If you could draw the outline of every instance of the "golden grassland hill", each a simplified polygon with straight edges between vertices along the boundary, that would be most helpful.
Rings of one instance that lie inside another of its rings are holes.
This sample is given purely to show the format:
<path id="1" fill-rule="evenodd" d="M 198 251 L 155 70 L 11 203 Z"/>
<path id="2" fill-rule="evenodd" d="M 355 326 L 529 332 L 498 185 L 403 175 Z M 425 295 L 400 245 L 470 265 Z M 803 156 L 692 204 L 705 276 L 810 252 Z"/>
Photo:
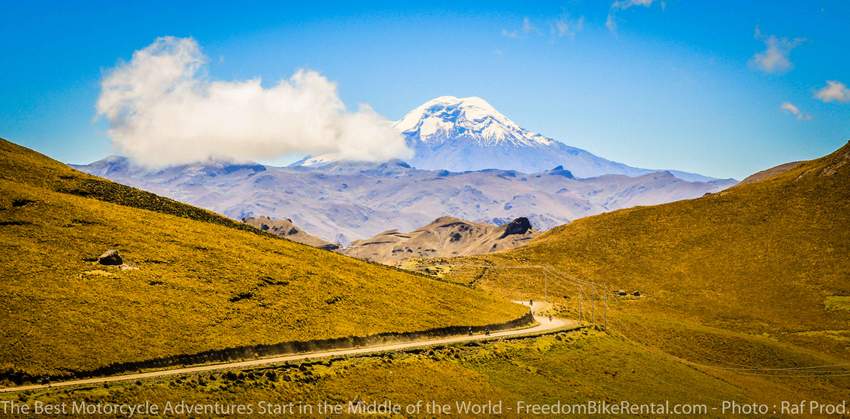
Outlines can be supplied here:
<path id="1" fill-rule="evenodd" d="M 740 182 L 739 185 L 742 185 L 759 182 L 763 180 L 768 179 L 792 169 L 798 166 L 804 162 L 791 162 L 782 164 L 756 173 L 749 176 Z"/>
<path id="2" fill-rule="evenodd" d="M 629 401 L 636 403 L 702 403 L 719 408 L 724 401 L 776 403 L 782 400 L 839 401 L 845 399 L 850 383 L 845 359 L 836 345 L 818 346 L 827 334 L 832 341 L 850 340 L 846 327 L 833 329 L 835 323 L 811 324 L 793 333 L 760 333 L 759 323 L 744 311 L 731 312 L 715 321 L 710 299 L 689 310 L 675 301 L 659 301 L 680 295 L 663 291 L 664 281 L 657 288 L 648 282 L 614 282 L 607 276 L 579 276 L 582 260 L 572 260 L 569 253 L 558 256 L 559 248 L 551 249 L 544 256 L 521 248 L 504 254 L 421 262 L 440 263 L 445 278 L 493 290 L 515 298 L 542 297 L 545 288 L 563 316 L 576 316 L 577 295 L 584 295 L 583 317 L 598 313 L 603 301 L 594 301 L 592 288 L 643 290 L 641 297 L 611 298 L 607 332 L 563 333 L 555 336 L 427 350 L 406 354 L 393 354 L 236 371 L 210 373 L 75 389 L 51 389 L 15 395 L 0 395 L 0 399 L 16 399 L 26 402 L 42 401 L 107 400 L 119 402 L 173 401 L 238 403 L 262 400 L 301 400 L 306 403 L 391 400 L 402 405 L 423 399 L 452 404 L 459 400 L 477 401 L 502 400 L 509 406 L 520 400 L 532 403 L 576 403 L 588 400 Z M 840 160 L 812 162 L 811 170 L 835 174 L 845 165 Z M 823 307 L 834 314 L 845 312 L 846 297 L 831 294 Z M 573 247 L 560 243 L 567 252 L 591 244 L 591 239 L 577 235 L 583 241 Z M 816 342 L 789 338 L 804 333 L 815 336 Z M 656 278 L 659 272 L 644 268 L 639 274 Z M 597 225 L 603 239 L 614 240 L 607 232 Z M 687 295 L 689 284 L 684 281 L 677 286 Z M 734 328 L 723 321 L 737 316 Z M 615 227 L 623 215 L 614 212 Z M 704 416 L 721 415 L 713 410 Z M 551 264 L 554 270 L 540 269 Z M 588 263 L 602 263 L 591 258 Z"/>
<path id="3" fill-rule="evenodd" d="M 506 321 L 523 315 L 526 309 L 477 291 L 284 240 L 225 217 L 79 172 L 28 149 L 0 139 L 0 325 L 0 371 L 36 375 L 85 371 L 111 364 L 248 345 L 419 330 L 452 325 L 472 325 Z M 133 270 L 102 266 L 90 261 L 108 249 L 117 249 Z"/>
<path id="4" fill-rule="evenodd" d="M 773 401 L 793 399 L 798 388 L 816 388 L 822 398 L 845 399 L 850 389 L 850 310 L 845 309 L 850 290 L 850 143 L 826 157 L 767 171 L 734 188 L 697 199 L 650 207 L 638 207 L 582 219 L 543 234 L 528 245 L 506 252 L 476 257 L 421 259 L 414 262 L 417 269 L 438 273 L 442 278 L 494 291 L 513 299 L 550 298 L 565 315 L 607 324 L 609 334 L 664 354 L 685 364 L 708 369 L 741 387 L 752 386 L 754 391 Z"/>
<path id="5" fill-rule="evenodd" d="M 825 157 L 793 166 L 770 176 L 697 199 L 656 206 L 627 209 L 579 220 L 547 232 L 528 245 L 508 252 L 474 258 L 449 260 L 454 264 L 480 267 L 454 270 L 457 280 L 466 281 L 482 272 L 481 266 L 493 265 L 479 282 L 482 286 L 518 293 L 542 294 L 543 280 L 544 267 L 550 267 L 548 289 L 554 295 L 574 295 L 579 280 L 594 284 L 601 290 L 640 290 L 645 305 L 686 315 L 717 326 L 759 333 L 792 333 L 796 330 L 846 328 L 850 319 L 846 311 L 827 309 L 825 303 L 832 296 L 850 296 L 850 149 L 850 144 Z M 593 290 L 592 286 L 584 285 L 586 294 Z M 524 267 L 529 269 L 509 269 L 505 267 Z"/>
<path id="6" fill-rule="evenodd" d="M 355 241 L 342 251 L 347 255 L 389 265 L 402 266 L 405 261 L 410 258 L 463 256 L 489 253 L 514 248 L 529 242 L 536 234 L 527 218 L 521 217 L 501 226 L 491 224 L 472 222 L 449 216 L 443 216 L 426 225 L 411 232 L 403 233 L 396 230 L 389 230 L 368 239 Z"/>
<path id="7" fill-rule="evenodd" d="M 260 401 L 293 401 L 314 407 L 323 402 L 348 406 L 348 402 L 383 403 L 387 401 L 400 406 L 414 405 L 421 400 L 450 406 L 445 415 L 464 416 L 458 411 L 460 403 L 474 404 L 502 403 L 502 417 L 529 417 L 532 411 L 517 411 L 518 404 L 561 406 L 583 405 L 589 401 L 619 403 L 624 400 L 634 404 L 705 405 L 704 411 L 692 411 L 692 415 L 714 417 L 732 415 L 731 406 L 722 411 L 724 402 L 749 403 L 774 403 L 777 399 L 822 400 L 826 397 L 840 397 L 848 378 L 794 380 L 789 378 L 745 375 L 729 370 L 712 369 L 682 362 L 662 352 L 648 350 L 643 346 L 598 332 L 585 330 L 535 338 L 440 348 L 404 353 L 392 353 L 366 357 L 317 361 L 239 371 L 226 371 L 71 389 L 49 389 L 18 395 L 0 395 L 0 400 L 16 398 L 21 403 L 67 403 L 83 400 L 108 400 L 119 403 L 151 402 L 160 404 L 185 400 L 189 403 L 251 404 L 259 415 Z M 667 416 L 657 411 L 641 416 Z M 423 408 L 420 417 L 433 417 Z M 571 415 L 589 416 L 575 409 Z"/>
<path id="8" fill-rule="evenodd" d="M 340 247 L 335 244 L 327 242 L 306 232 L 302 229 L 294 224 L 291 219 L 274 219 L 267 216 L 243 217 L 242 222 L 264 231 L 302 244 L 327 250 L 335 250 Z"/>

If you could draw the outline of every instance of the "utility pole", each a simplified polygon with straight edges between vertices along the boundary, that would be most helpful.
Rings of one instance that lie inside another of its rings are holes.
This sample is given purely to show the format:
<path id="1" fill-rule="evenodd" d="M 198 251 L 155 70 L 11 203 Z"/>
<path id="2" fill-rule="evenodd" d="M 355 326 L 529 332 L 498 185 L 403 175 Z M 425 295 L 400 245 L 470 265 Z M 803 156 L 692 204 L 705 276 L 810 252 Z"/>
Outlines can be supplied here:
<path id="1" fill-rule="evenodd" d="M 595 312 L 596 304 L 596 297 L 595 295 L 593 299 L 592 297 L 591 316 L 592 321 L 591 323 L 595 325 L 596 323 L 596 310 Z"/>
<path id="2" fill-rule="evenodd" d="M 578 304 L 578 308 L 579 322 L 581 322 L 583 321 L 582 310 L 582 294 L 580 291 L 579 295 Z"/>
<path id="3" fill-rule="evenodd" d="M 608 331 L 607 330 L 607 314 L 608 306 L 607 301 L 608 297 L 607 293 L 605 293 L 603 299 L 604 297 L 604 330 Z"/>

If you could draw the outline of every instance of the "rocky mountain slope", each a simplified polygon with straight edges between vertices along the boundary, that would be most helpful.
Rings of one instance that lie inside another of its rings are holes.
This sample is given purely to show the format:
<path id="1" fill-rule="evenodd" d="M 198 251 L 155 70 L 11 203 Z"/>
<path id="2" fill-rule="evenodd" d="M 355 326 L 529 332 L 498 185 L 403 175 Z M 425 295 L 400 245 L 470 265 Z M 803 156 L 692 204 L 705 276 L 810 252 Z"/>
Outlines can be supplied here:
<path id="1" fill-rule="evenodd" d="M 355 241 L 347 248 L 343 250 L 345 254 L 362 259 L 390 265 L 399 265 L 405 260 L 418 257 L 457 256 L 476 255 L 514 248 L 525 244 L 536 235 L 528 219 L 522 217 L 501 226 L 490 224 L 470 222 L 453 217 L 440 217 L 427 225 L 410 232 L 405 233 L 394 230 L 385 231 L 369 239 Z"/>
<path id="2" fill-rule="evenodd" d="M 306 167 L 274 167 L 255 164 L 236 164 L 214 163 L 186 165 L 154 170 L 136 166 L 125 158 L 112 157 L 87 165 L 75 167 L 82 171 L 140 188 L 221 213 L 235 219 L 263 215 L 278 219 L 289 218 L 305 231 L 326 241 L 346 245 L 354 240 L 367 238 L 386 230 L 412 231 L 441 216 L 451 216 L 471 221 L 502 224 L 519 217 L 527 217 L 537 230 L 544 230 L 586 216 L 638 205 L 649 205 L 697 197 L 729 187 L 735 181 L 687 182 L 668 172 L 654 172 L 639 176 L 609 175 L 592 178 L 575 178 L 569 170 L 559 167 L 534 174 L 505 170 L 487 170 L 459 173 L 442 170 L 420 170 L 398 160 L 379 164 L 339 162 Z"/>

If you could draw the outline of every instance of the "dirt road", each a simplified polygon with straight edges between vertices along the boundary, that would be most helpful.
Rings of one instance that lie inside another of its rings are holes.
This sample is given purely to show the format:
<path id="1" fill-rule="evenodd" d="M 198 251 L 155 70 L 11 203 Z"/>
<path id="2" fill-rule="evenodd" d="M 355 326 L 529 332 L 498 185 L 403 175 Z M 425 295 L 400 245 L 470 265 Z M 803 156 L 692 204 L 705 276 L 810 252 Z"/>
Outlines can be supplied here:
<path id="1" fill-rule="evenodd" d="M 558 331 L 578 329 L 582 327 L 577 321 L 537 316 L 537 312 L 545 308 L 545 303 L 536 302 L 533 307 L 537 324 L 531 327 L 494 332 L 488 335 L 483 334 L 463 335 L 369 346 L 275 356 L 242 361 L 213 364 L 209 364 L 129 374 L 71 380 L 46 384 L 38 384 L 4 388 L 0 388 L 0 393 L 73 386 L 94 385 L 120 381 L 137 380 L 184 374 L 231 369 L 243 369 L 319 358 L 352 356 L 385 352 L 402 351 L 417 348 L 449 345 L 477 341 L 493 340 L 502 338 L 541 335 Z M 522 304 L 528 306 L 528 301 Z"/>

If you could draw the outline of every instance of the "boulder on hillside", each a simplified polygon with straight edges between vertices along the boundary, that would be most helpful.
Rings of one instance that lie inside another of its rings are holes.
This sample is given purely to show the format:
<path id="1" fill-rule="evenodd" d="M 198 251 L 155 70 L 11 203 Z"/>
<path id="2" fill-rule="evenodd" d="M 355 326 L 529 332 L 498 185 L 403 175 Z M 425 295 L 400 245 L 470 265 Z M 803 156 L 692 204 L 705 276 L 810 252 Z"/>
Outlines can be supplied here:
<path id="1" fill-rule="evenodd" d="M 123 260 L 117 250 L 111 249 L 103 253 L 97 260 L 99 264 L 104 265 L 115 266 L 123 264 Z"/>
<path id="2" fill-rule="evenodd" d="M 516 234 L 524 234 L 533 228 L 528 218 L 524 217 L 520 217 L 515 219 L 509 223 L 505 226 L 505 230 L 500 238 L 503 238 L 509 235 Z"/>

